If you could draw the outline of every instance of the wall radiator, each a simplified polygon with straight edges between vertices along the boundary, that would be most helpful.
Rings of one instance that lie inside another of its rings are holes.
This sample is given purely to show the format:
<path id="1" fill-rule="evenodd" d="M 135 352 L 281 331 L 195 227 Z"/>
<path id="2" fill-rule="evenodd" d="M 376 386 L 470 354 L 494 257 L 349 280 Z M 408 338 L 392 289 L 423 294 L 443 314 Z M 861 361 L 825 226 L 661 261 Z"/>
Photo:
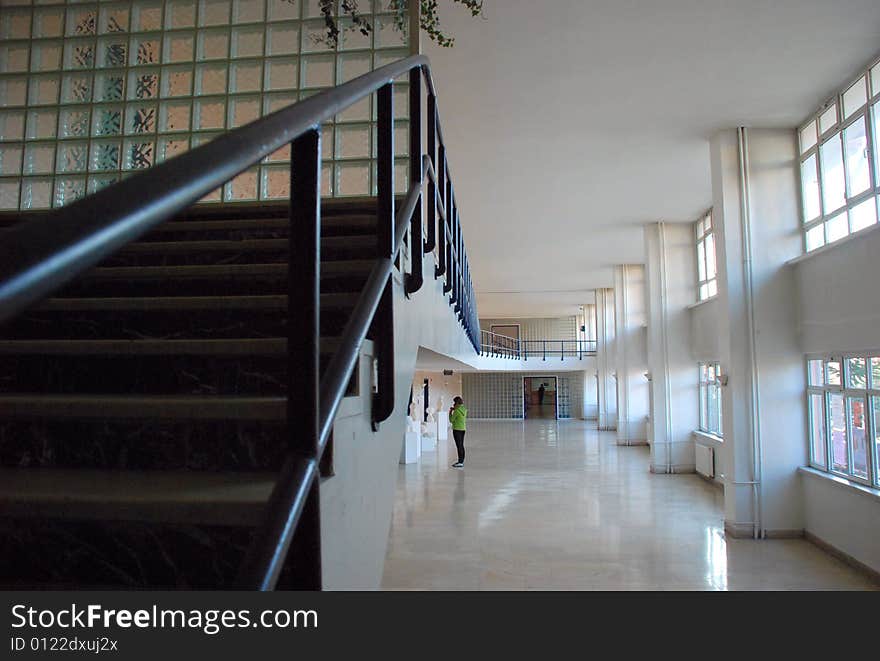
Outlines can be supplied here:
<path id="1" fill-rule="evenodd" d="M 696 462 L 696 469 L 698 473 L 711 478 L 715 476 L 714 465 L 714 452 L 713 448 L 698 443 L 695 444 Z"/>

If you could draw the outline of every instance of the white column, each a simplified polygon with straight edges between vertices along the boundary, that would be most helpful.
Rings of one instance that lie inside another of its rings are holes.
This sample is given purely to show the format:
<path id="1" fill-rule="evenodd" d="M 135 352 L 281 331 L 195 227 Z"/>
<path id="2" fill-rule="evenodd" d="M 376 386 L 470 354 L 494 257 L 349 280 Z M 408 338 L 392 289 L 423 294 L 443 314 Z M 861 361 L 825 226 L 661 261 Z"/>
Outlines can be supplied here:
<path id="1" fill-rule="evenodd" d="M 651 435 L 651 473 L 672 473 L 695 472 L 693 431 L 699 426 L 697 364 L 691 353 L 690 305 L 696 301 L 694 229 L 692 224 L 670 224 L 661 222 L 647 225 L 645 231 L 648 316 L 648 360 L 651 377 L 650 388 L 652 406 Z"/>
<path id="2" fill-rule="evenodd" d="M 597 341 L 598 416 L 598 430 L 615 430 L 617 426 L 617 397 L 614 376 L 615 337 L 614 306 L 614 293 L 612 289 L 596 289 Z"/>
<path id="3" fill-rule="evenodd" d="M 597 371 L 593 369 L 589 369 L 584 372 L 583 397 L 583 406 L 584 418 L 589 420 L 598 419 L 598 384 Z M 587 342 L 596 342 L 596 303 L 584 304 L 584 311 L 583 316 L 585 329 L 582 335 L 581 339 Z"/>
<path id="4" fill-rule="evenodd" d="M 748 130 L 723 130 L 712 139 L 710 148 L 719 284 L 719 324 L 722 353 L 722 372 L 728 376 L 728 385 L 722 391 L 725 479 L 725 529 L 734 536 L 794 535 L 803 529 L 802 503 L 797 467 L 807 462 L 807 434 L 805 422 L 805 371 L 797 332 L 796 287 L 793 271 L 785 263 L 802 252 L 796 179 L 798 166 L 795 132 L 790 130 Z"/>
<path id="5" fill-rule="evenodd" d="M 646 425 L 649 408 L 648 383 L 645 375 L 648 370 L 646 340 L 646 323 L 645 270 L 643 265 L 619 265 L 614 268 L 616 337 L 615 348 L 615 370 L 617 379 L 618 416 L 617 433 L 618 445 L 639 445 L 648 443 Z"/>

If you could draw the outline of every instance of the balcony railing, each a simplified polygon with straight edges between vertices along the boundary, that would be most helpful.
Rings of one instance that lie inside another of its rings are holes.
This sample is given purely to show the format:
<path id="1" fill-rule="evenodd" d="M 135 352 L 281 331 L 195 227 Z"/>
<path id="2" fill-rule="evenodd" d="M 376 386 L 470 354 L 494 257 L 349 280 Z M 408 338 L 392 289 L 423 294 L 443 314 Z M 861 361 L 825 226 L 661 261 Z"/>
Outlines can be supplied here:
<path id="1" fill-rule="evenodd" d="M 545 360 L 549 358 L 564 360 L 566 357 L 579 360 L 587 356 L 595 355 L 597 348 L 595 340 L 547 339 L 523 340 L 493 333 L 488 331 L 481 331 L 481 355 L 519 360 L 525 360 L 531 358 L 539 358 Z"/>

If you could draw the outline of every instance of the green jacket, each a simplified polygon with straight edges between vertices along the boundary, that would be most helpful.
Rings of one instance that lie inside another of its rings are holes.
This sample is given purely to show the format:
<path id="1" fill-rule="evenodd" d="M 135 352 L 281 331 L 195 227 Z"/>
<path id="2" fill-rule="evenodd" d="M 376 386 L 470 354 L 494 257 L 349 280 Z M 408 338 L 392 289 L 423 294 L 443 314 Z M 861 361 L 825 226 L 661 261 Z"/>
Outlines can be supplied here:
<path id="1" fill-rule="evenodd" d="M 466 431 L 466 420 L 468 412 L 468 409 L 462 405 L 455 407 L 449 418 L 453 430 Z"/>

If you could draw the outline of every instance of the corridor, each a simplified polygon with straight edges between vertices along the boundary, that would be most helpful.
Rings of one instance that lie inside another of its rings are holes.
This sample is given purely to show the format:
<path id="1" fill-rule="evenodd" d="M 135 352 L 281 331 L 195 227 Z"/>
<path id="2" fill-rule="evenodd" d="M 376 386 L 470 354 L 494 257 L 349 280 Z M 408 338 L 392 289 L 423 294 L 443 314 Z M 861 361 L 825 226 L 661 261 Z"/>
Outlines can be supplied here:
<path id="1" fill-rule="evenodd" d="M 695 475 L 661 476 L 648 473 L 648 447 L 617 447 L 614 432 L 597 432 L 593 422 L 532 420 L 468 422 L 466 466 L 461 470 L 450 468 L 456 453 L 451 439 L 432 452 L 423 452 L 419 464 L 401 465 L 382 589 L 467 590 L 487 589 L 634 590 L 878 589 L 868 578 L 804 540 L 725 540 L 722 523 L 723 492 Z"/>

